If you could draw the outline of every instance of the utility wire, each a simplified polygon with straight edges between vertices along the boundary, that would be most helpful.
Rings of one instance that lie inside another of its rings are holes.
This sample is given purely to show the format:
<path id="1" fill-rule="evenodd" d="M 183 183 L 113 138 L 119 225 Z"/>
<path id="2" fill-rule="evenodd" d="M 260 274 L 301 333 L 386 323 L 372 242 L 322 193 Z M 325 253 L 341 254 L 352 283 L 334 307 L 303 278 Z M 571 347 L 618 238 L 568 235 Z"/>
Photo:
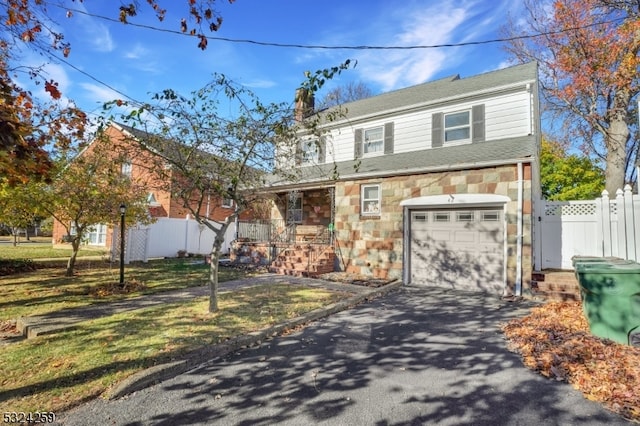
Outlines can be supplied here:
<path id="1" fill-rule="evenodd" d="M 208 40 L 235 43 L 252 44 L 262 46 L 285 48 L 316 49 L 333 50 L 406 50 L 429 49 L 449 47 L 459 47 L 497 43 L 555 35 L 607 24 L 615 23 L 623 20 L 625 18 L 619 18 L 607 21 L 604 21 L 582 26 L 535 34 L 528 34 L 504 38 L 486 40 L 428 45 L 392 46 L 360 45 L 356 46 L 351 45 L 311 45 L 291 43 L 286 43 L 268 42 L 246 39 L 236 39 L 230 38 L 188 34 L 180 31 L 161 28 L 149 25 L 129 22 L 123 24 L 120 20 L 87 12 L 79 9 L 68 8 L 58 4 L 46 3 L 53 6 L 84 15 L 120 24 L 183 36 L 192 37 L 203 37 Z"/>

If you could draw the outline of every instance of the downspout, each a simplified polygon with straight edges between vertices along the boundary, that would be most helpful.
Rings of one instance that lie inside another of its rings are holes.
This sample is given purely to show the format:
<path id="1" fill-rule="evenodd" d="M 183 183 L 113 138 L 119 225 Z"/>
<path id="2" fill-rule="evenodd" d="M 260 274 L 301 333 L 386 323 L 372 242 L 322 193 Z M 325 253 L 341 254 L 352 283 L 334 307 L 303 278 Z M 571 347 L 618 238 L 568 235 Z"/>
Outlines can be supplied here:
<path id="1" fill-rule="evenodd" d="M 522 263 L 523 241 L 523 184 L 523 163 L 518 161 L 517 166 L 518 181 L 517 192 L 517 227 L 516 250 L 516 267 L 515 290 L 515 296 L 518 297 L 522 296 Z"/>

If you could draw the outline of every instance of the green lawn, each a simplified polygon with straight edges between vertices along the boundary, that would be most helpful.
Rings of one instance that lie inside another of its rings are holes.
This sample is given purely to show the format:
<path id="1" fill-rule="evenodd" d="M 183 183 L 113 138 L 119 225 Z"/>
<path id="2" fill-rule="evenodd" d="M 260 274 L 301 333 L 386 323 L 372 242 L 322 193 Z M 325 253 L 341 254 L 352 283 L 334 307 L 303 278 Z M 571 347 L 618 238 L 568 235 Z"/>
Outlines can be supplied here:
<path id="1" fill-rule="evenodd" d="M 345 294 L 284 284 L 273 284 L 241 290 L 219 293 L 219 313 L 208 313 L 208 298 L 127 312 L 80 323 L 76 329 L 46 336 L 4 344 L 0 341 L 0 405 L 6 411 L 24 412 L 45 411 L 59 412 L 96 396 L 126 377 L 145 368 L 173 359 L 188 351 L 253 331 L 259 330 L 342 299 Z M 48 268 L 20 274 L 0 277 L 0 325 L 21 316 L 49 312 L 96 303 L 103 303 L 128 297 L 204 284 L 209 270 L 202 260 L 176 259 L 129 265 L 125 269 L 125 281 L 137 291 L 125 294 L 108 294 L 107 290 L 119 280 L 118 266 L 100 261 L 85 263 L 74 277 L 64 277 L 64 268 Z M 245 273 L 223 267 L 219 281 L 242 277 Z"/>
<path id="2" fill-rule="evenodd" d="M 30 259 L 34 260 L 46 258 L 68 258 L 71 254 L 71 250 L 70 246 L 66 245 L 59 247 L 54 247 L 50 242 L 50 238 L 48 243 L 22 242 L 16 246 L 9 243 L 4 242 L 0 244 L 0 259 Z M 79 250 L 78 257 L 97 256 L 108 258 L 108 250 L 101 248 L 95 248 L 86 246 Z M 6 236 L 2 238 L 8 241 Z"/>
<path id="3" fill-rule="evenodd" d="M 30 272 L 0 277 L 0 321 L 14 319 L 20 316 L 40 314 L 75 307 L 118 300 L 125 298 L 195 286 L 205 285 L 208 279 L 209 267 L 202 259 L 169 259 L 152 261 L 145 263 L 135 263 L 125 266 L 125 282 L 137 291 L 113 294 L 109 291 L 119 280 L 119 265 L 103 261 L 79 263 L 75 277 L 65 277 L 63 268 L 45 268 Z M 220 282 L 242 277 L 245 273 L 229 268 L 221 268 L 219 276 Z"/>

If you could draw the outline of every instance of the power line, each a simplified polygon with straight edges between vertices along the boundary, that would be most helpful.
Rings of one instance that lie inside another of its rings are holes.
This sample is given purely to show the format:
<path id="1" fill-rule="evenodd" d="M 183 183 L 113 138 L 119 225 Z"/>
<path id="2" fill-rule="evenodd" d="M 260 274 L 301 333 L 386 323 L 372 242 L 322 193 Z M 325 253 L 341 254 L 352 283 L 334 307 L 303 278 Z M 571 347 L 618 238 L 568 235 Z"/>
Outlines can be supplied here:
<path id="1" fill-rule="evenodd" d="M 528 34 L 510 37 L 486 40 L 428 45 L 390 46 L 362 45 L 355 46 L 345 45 L 312 45 L 292 43 L 287 43 L 267 42 L 248 39 L 237 39 L 222 37 L 198 35 L 194 35 L 175 30 L 161 28 L 149 25 L 127 22 L 125 25 L 183 36 L 190 37 L 203 37 L 208 40 L 235 43 L 250 44 L 262 46 L 285 48 L 315 49 L 334 50 L 411 50 L 469 46 L 508 42 L 513 41 L 555 35 L 618 22 L 624 20 L 624 18 L 618 18 L 613 20 L 599 22 L 578 27 L 575 27 L 535 34 Z M 48 3 L 47 4 L 91 17 L 121 24 L 123 23 L 116 19 L 87 12 L 82 10 L 64 7 L 60 5 Z"/>

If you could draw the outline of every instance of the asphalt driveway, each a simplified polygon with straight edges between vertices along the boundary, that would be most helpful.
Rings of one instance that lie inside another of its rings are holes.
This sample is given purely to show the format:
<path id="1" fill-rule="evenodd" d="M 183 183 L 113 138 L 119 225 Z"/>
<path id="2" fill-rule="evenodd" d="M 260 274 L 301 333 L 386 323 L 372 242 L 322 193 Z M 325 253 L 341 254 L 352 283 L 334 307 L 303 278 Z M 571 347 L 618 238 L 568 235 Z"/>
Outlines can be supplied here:
<path id="1" fill-rule="evenodd" d="M 529 304 L 506 302 L 483 295 L 404 286 L 400 291 L 318 321 L 298 332 L 271 340 L 258 347 L 239 351 L 152 387 L 114 401 L 96 400 L 60 415 L 60 423 L 66 425 L 305 425 L 309 424 L 338 425 L 461 425 L 613 425 L 630 423 L 585 398 L 568 385 L 543 378 L 524 368 L 518 356 L 508 351 L 498 327 L 501 322 L 526 314 Z"/>

